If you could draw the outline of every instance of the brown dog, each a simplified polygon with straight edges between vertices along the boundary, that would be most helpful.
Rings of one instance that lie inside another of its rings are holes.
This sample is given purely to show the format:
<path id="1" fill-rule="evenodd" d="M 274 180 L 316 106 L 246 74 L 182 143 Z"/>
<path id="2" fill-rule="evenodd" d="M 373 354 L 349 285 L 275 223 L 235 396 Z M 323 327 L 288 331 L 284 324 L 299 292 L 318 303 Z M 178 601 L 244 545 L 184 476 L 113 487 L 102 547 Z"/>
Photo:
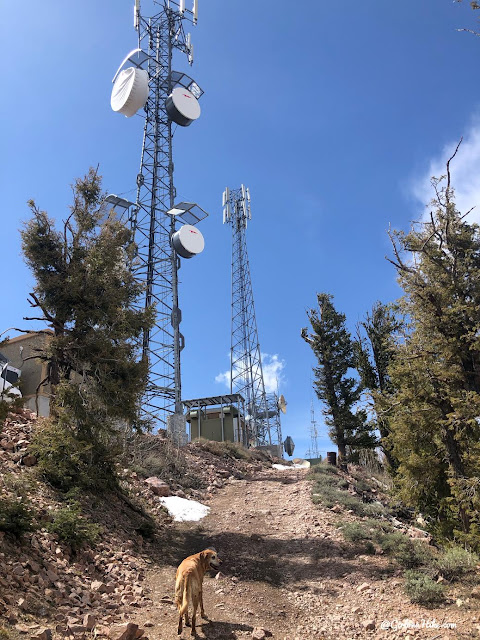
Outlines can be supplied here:
<path id="1" fill-rule="evenodd" d="M 190 603 L 193 607 L 191 636 L 195 636 L 196 611 L 199 603 L 202 618 L 207 618 L 204 611 L 202 587 L 204 575 L 210 569 L 218 569 L 221 563 L 215 550 L 211 549 L 207 549 L 199 553 L 187 557 L 179 566 L 176 573 L 175 594 L 175 600 L 179 613 L 178 634 L 182 634 L 183 624 L 183 616 L 185 616 L 185 625 L 189 627 L 189 618 L 188 609 Z"/>

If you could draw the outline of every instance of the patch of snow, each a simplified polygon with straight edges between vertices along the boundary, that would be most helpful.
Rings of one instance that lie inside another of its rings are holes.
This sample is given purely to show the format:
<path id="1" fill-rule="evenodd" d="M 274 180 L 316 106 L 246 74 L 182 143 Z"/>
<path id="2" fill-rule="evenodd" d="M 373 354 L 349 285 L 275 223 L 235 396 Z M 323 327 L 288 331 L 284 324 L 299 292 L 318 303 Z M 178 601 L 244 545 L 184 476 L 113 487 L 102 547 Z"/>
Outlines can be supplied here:
<path id="1" fill-rule="evenodd" d="M 211 508 L 194 500 L 190 500 L 176 496 L 169 496 L 158 499 L 166 507 L 170 515 L 173 516 L 174 521 L 182 522 L 185 521 L 198 521 L 207 516 Z"/>
<path id="2" fill-rule="evenodd" d="M 282 470 L 301 469 L 306 469 L 305 465 L 299 464 L 295 464 L 286 466 L 288 465 L 277 464 L 273 464 L 272 467 L 278 470 Z"/>

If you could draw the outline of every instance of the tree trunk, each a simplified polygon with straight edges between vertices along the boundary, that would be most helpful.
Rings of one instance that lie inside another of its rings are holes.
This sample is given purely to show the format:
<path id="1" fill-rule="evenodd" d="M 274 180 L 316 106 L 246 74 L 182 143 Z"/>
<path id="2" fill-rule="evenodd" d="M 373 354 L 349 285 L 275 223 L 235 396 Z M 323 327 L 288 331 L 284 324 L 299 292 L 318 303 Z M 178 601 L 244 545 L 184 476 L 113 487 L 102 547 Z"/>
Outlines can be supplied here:
<path id="1" fill-rule="evenodd" d="M 346 445 L 343 433 L 339 434 L 337 430 L 337 436 L 338 458 L 338 464 L 339 468 L 343 471 L 347 471 L 346 449 Z"/>

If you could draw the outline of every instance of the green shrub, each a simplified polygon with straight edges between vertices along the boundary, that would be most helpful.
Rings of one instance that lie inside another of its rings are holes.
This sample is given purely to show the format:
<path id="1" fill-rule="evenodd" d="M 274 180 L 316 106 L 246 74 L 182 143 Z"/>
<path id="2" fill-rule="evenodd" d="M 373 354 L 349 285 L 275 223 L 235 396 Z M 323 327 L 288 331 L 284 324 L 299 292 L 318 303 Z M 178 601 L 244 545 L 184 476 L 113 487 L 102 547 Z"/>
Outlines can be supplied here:
<path id="1" fill-rule="evenodd" d="M 360 516 L 380 516 L 385 514 L 385 508 L 380 504 L 375 503 L 369 504 L 363 503 L 360 498 L 340 489 L 349 483 L 336 474 L 334 475 L 329 472 L 320 471 L 315 473 L 310 476 L 314 481 L 312 492 L 312 499 L 315 504 L 320 503 L 329 509 L 336 504 L 341 504 L 346 510 L 351 510 L 356 514 Z M 317 465 L 316 469 L 324 465 Z"/>
<path id="2" fill-rule="evenodd" d="M 57 489 L 66 492 L 75 487 L 81 487 L 88 490 L 104 490 L 110 487 L 116 486 L 116 475 L 114 469 L 112 453 L 101 443 L 80 438 L 69 428 L 51 421 L 46 421 L 41 429 L 37 430 L 30 448 L 31 452 L 38 460 L 37 468 L 41 477 Z"/>
<path id="3" fill-rule="evenodd" d="M 319 489 L 326 486 L 340 487 L 344 480 L 335 475 L 325 474 L 318 475 L 317 473 L 314 480 L 315 482 L 315 486 Z"/>
<path id="4" fill-rule="evenodd" d="M 390 555 L 405 569 L 412 569 L 424 565 L 431 565 L 433 562 L 433 554 L 426 543 L 420 540 L 412 539 L 401 533 L 396 532 L 387 534 L 379 539 L 380 545 L 384 551 Z"/>
<path id="5" fill-rule="evenodd" d="M 364 546 L 363 553 L 369 555 L 374 555 L 376 551 L 374 544 L 369 540 L 365 541 Z"/>
<path id="6" fill-rule="evenodd" d="M 4 486 L 9 494 L 14 494 L 15 496 L 20 497 L 27 502 L 30 495 L 35 492 L 35 485 L 36 481 L 31 474 L 27 474 L 7 473 L 2 476 L 2 481 Z"/>
<path id="7" fill-rule="evenodd" d="M 444 599 L 444 589 L 442 585 L 434 581 L 424 573 L 417 571 L 409 570 L 405 572 L 405 583 L 404 588 L 405 592 L 413 603 L 417 603 L 427 606 L 432 606 L 441 603 Z"/>
<path id="8" fill-rule="evenodd" d="M 341 528 L 345 540 L 352 542 L 356 542 L 362 540 L 372 540 L 376 532 L 373 532 L 361 524 L 357 522 L 345 523 Z"/>
<path id="9" fill-rule="evenodd" d="M 202 488 L 205 484 L 201 477 L 192 474 L 189 470 L 186 458 L 184 454 L 179 448 L 168 442 L 161 450 L 147 455 L 144 459 L 140 459 L 137 464 L 133 466 L 133 470 L 141 477 L 145 478 L 153 476 L 159 477 L 167 482 L 173 480 L 179 482 L 185 488 Z"/>
<path id="10" fill-rule="evenodd" d="M 310 468 L 308 475 L 310 477 L 325 474 L 339 475 L 338 469 L 334 466 L 323 462 Z"/>
<path id="11" fill-rule="evenodd" d="M 251 459 L 263 459 L 264 455 L 257 455 L 262 452 L 256 451 L 251 451 L 247 449 L 240 443 L 226 441 L 222 442 L 204 439 L 203 437 L 196 440 L 200 445 L 203 450 L 205 450 L 218 457 L 238 459 L 244 460 Z"/>
<path id="12" fill-rule="evenodd" d="M 361 503 L 361 511 L 363 516 L 367 516 L 375 518 L 376 517 L 386 516 L 387 510 L 382 504 L 378 502 L 372 503 Z"/>
<path id="13" fill-rule="evenodd" d="M 356 480 L 355 484 L 355 488 L 358 493 L 367 492 L 369 492 L 371 488 L 369 484 L 363 480 L 361 478 L 360 480 Z"/>
<path id="14" fill-rule="evenodd" d="M 386 520 L 374 518 L 368 518 L 362 522 L 363 526 L 374 531 L 374 535 L 376 540 L 380 539 L 384 534 L 391 533 L 393 530 L 393 526 Z"/>
<path id="15" fill-rule="evenodd" d="M 23 501 L 19 501 L 14 498 L 9 498 L 5 497 L 0 499 L 0 531 L 12 534 L 16 537 L 20 537 L 24 533 L 33 529 L 33 520 L 31 512 Z"/>
<path id="16" fill-rule="evenodd" d="M 53 513 L 53 520 L 45 525 L 48 531 L 57 535 L 59 539 L 68 544 L 75 553 L 82 545 L 94 546 L 97 541 L 102 529 L 99 525 L 87 521 L 83 515 L 79 504 L 74 502 L 64 507 L 59 509 Z"/>
<path id="17" fill-rule="evenodd" d="M 435 566 L 444 578 L 451 581 L 455 581 L 470 572 L 474 571 L 479 561 L 479 556 L 475 553 L 468 551 L 461 547 L 457 546 L 453 546 L 444 550 L 435 560 Z"/>
<path id="18" fill-rule="evenodd" d="M 326 485 L 324 486 L 319 486 L 315 485 L 313 489 L 313 503 L 322 503 L 325 507 L 330 508 L 334 506 L 337 503 L 340 492 L 334 487 Z"/>

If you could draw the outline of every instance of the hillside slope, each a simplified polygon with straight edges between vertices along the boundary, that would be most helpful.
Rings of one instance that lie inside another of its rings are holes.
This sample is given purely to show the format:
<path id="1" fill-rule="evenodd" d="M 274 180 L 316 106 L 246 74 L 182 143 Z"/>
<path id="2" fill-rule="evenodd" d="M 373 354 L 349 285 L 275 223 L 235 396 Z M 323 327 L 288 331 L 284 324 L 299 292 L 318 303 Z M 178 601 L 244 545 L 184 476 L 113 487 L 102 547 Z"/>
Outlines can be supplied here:
<path id="1" fill-rule="evenodd" d="M 3 496 L 21 492 L 34 511 L 38 529 L 26 533 L 18 540 L 7 534 L 0 535 L 0 614 L 4 619 L 2 638 L 36 637 L 47 640 L 52 632 L 53 637 L 107 636 L 115 640 L 142 636 L 157 640 L 176 637 L 177 616 L 173 600 L 175 568 L 185 556 L 214 545 L 223 561 L 221 574 L 205 579 L 205 607 L 210 620 L 199 623 L 198 637 L 221 640 L 271 637 L 286 640 L 313 638 L 479 638 L 480 605 L 469 584 L 453 584 L 444 603 L 431 610 L 410 602 L 403 590 L 403 573 L 379 548 L 368 554 L 360 545 L 345 541 L 338 523 L 365 521 L 340 505 L 330 508 L 312 504 L 312 482 L 303 470 L 274 470 L 267 462 L 226 458 L 224 449 L 189 444 L 181 461 L 192 475 L 200 478 L 196 487 L 181 487 L 173 462 L 170 467 L 172 489 L 179 495 L 192 494 L 210 507 L 210 514 L 200 522 L 176 523 L 167 515 L 152 492 L 140 478 L 141 465 L 122 471 L 124 490 L 129 497 L 112 496 L 108 502 L 89 498 L 82 513 L 100 523 L 104 530 L 94 550 L 80 549 L 77 554 L 45 529 L 55 509 L 62 508 L 62 498 L 37 479 L 32 460 L 28 460 L 28 443 L 35 422 L 25 413 L 6 423 L 0 444 Z M 156 533 L 150 540 L 144 523 L 153 521 Z M 149 449 L 167 446 L 160 438 L 148 444 Z M 126 628 L 118 625 L 129 622 L 139 626 Z M 190 637 L 190 629 L 184 629 L 182 638 Z"/>

